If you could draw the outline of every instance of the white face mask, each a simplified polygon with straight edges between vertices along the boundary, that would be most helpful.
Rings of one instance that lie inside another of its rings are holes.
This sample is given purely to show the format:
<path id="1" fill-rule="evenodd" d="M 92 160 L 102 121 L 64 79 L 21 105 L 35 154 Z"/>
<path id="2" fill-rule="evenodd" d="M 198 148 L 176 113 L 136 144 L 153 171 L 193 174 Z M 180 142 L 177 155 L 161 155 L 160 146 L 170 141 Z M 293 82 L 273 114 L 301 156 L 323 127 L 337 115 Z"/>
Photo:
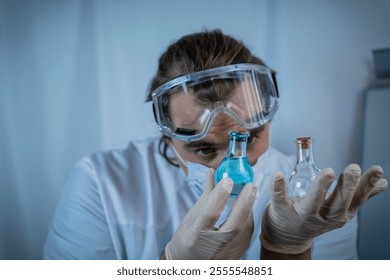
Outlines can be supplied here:
<path id="1" fill-rule="evenodd" d="M 205 188 L 206 183 L 206 179 L 208 167 L 198 163 L 190 162 L 184 160 L 172 145 L 170 146 L 177 157 L 187 168 L 188 172 L 186 180 L 188 186 L 192 189 L 200 196 L 203 192 Z M 254 166 L 252 166 L 254 173 L 254 177 L 255 181 L 259 181 L 256 179 L 266 175 L 266 172 L 270 154 L 270 149 L 268 148 L 257 160 Z"/>
<path id="2" fill-rule="evenodd" d="M 203 192 L 205 188 L 206 184 L 206 179 L 208 167 L 198 163 L 188 162 L 187 161 L 188 174 L 186 180 L 187 183 L 190 188 L 194 190 L 200 196 Z"/>
<path id="3" fill-rule="evenodd" d="M 194 190 L 196 194 L 200 196 L 203 192 L 205 188 L 206 183 L 206 179 L 208 167 L 201 164 L 187 161 L 184 160 L 172 144 L 170 147 L 176 156 L 177 160 L 181 162 L 187 169 L 187 173 L 186 182 L 189 187 Z"/>

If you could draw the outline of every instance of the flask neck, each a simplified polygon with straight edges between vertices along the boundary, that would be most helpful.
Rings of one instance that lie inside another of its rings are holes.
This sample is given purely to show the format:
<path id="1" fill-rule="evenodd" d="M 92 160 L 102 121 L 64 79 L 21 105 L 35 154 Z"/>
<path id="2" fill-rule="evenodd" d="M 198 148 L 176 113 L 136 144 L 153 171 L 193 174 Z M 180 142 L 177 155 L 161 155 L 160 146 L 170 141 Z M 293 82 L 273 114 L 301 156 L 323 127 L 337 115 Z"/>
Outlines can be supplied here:
<path id="1" fill-rule="evenodd" d="M 310 162 L 315 163 L 314 155 L 313 150 L 313 140 L 309 137 L 305 137 L 303 138 L 298 138 L 296 142 L 297 144 L 297 150 L 296 148 L 297 154 L 297 163 L 306 162 Z"/>
<path id="2" fill-rule="evenodd" d="M 249 135 L 249 133 L 239 133 L 234 131 L 230 131 L 229 134 L 229 147 L 228 156 L 231 157 L 246 157 L 247 142 Z"/>
<path id="3" fill-rule="evenodd" d="M 311 187 L 312 183 L 315 179 L 320 170 L 317 166 L 315 162 L 313 151 L 313 140 L 309 137 L 301 137 L 296 140 L 297 147 L 296 152 L 297 150 L 296 164 L 292 173 L 289 179 L 287 190 L 288 196 L 293 197 L 304 197 L 308 192 Z"/>

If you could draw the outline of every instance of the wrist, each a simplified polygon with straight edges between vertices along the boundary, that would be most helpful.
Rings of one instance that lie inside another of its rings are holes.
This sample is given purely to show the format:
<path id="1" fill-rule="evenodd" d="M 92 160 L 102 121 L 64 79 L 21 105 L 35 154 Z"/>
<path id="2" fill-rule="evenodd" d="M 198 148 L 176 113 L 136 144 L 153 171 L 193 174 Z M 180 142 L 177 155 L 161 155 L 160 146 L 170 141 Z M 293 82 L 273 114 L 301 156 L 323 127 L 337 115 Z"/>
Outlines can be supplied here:
<path id="1" fill-rule="evenodd" d="M 295 231 L 291 225 L 288 230 L 280 226 L 281 225 L 290 223 L 285 219 L 279 220 L 281 219 L 272 218 L 268 208 L 267 208 L 264 214 L 261 227 L 260 242 L 262 246 L 267 250 L 273 252 L 290 255 L 295 255 L 303 253 L 309 250 L 312 246 L 312 238 L 308 238 L 307 235 L 299 231 L 299 227 Z"/>
<path id="2" fill-rule="evenodd" d="M 277 253 L 291 255 L 301 254 L 311 249 L 312 245 L 312 240 L 298 240 L 294 241 L 290 240 L 286 240 L 286 238 L 277 238 L 275 232 L 272 236 L 267 234 L 262 231 L 260 236 L 260 240 L 261 246 L 268 251 L 271 251 Z"/>
<path id="3" fill-rule="evenodd" d="M 261 250 L 260 257 L 263 260 L 311 260 L 311 248 L 310 248 L 303 252 L 302 253 L 292 254 L 281 253 L 273 251 L 268 250 L 263 246 L 261 246 Z"/>

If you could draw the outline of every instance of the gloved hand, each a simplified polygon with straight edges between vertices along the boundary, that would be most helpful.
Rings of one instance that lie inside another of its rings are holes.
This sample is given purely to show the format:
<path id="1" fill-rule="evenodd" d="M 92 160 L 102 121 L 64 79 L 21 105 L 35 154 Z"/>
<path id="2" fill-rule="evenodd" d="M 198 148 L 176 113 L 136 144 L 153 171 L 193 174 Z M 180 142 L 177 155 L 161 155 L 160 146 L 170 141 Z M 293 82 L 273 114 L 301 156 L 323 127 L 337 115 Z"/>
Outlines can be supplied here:
<path id="1" fill-rule="evenodd" d="M 366 171 L 360 178 L 361 170 L 359 166 L 355 164 L 349 164 L 339 178 L 334 191 L 327 196 L 327 192 L 335 177 L 334 171 L 329 168 L 324 169 L 316 178 L 307 196 L 300 199 L 287 197 L 286 190 L 286 185 L 283 174 L 279 172 L 275 174 L 274 183 L 271 193 L 271 203 L 267 208 L 263 216 L 261 236 L 260 237 L 261 243 L 264 248 L 270 251 L 286 254 L 299 254 L 308 250 L 311 246 L 313 238 L 314 238 L 326 232 L 339 228 L 354 217 L 360 207 L 370 198 L 386 189 L 388 182 L 382 178 L 383 174 L 383 169 L 379 166 L 373 166 Z"/>
<path id="2" fill-rule="evenodd" d="M 236 201 L 230 214 L 223 224 L 218 229 L 214 226 L 225 206 L 233 187 L 233 183 L 231 179 L 227 178 L 223 179 L 214 187 L 214 169 L 209 169 L 207 175 L 207 181 L 205 190 L 200 198 L 187 214 L 172 238 L 165 248 L 165 259 L 239 259 L 248 248 L 253 232 L 254 226 L 252 208 L 256 195 L 256 188 L 254 184 L 250 183 L 245 186 L 240 193 Z"/>

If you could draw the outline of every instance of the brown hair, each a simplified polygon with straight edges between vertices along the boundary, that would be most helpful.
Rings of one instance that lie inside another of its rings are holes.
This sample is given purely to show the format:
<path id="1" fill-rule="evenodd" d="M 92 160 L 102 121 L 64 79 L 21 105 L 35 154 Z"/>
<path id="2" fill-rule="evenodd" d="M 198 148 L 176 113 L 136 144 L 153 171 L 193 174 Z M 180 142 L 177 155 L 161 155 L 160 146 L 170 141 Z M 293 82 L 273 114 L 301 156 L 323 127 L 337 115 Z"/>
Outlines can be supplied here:
<path id="1" fill-rule="evenodd" d="M 147 98 L 147 102 L 152 100 L 152 92 L 160 85 L 176 77 L 190 73 L 208 69 L 232 64 L 243 63 L 248 63 L 259 64 L 265 66 L 264 62 L 260 59 L 252 54 L 248 48 L 240 41 L 230 36 L 223 34 L 219 29 L 211 31 L 205 31 L 184 36 L 169 46 L 165 52 L 161 56 L 159 60 L 157 73 L 153 78 L 150 84 Z"/>
<path id="2" fill-rule="evenodd" d="M 245 63 L 251 63 L 266 66 L 262 60 L 252 54 L 249 49 L 245 46 L 243 42 L 225 34 L 223 34 L 221 30 L 217 29 L 212 31 L 204 31 L 184 36 L 170 45 L 167 49 L 161 56 L 159 60 L 157 73 L 152 79 L 149 87 L 146 101 L 152 101 L 152 92 L 160 85 L 179 76 L 199 71 L 232 64 Z M 178 166 L 174 158 L 170 158 L 167 153 L 169 137 L 162 135 L 159 146 L 161 155 L 168 160 L 169 163 Z M 207 98 L 216 98 L 216 96 L 207 94 Z"/>

